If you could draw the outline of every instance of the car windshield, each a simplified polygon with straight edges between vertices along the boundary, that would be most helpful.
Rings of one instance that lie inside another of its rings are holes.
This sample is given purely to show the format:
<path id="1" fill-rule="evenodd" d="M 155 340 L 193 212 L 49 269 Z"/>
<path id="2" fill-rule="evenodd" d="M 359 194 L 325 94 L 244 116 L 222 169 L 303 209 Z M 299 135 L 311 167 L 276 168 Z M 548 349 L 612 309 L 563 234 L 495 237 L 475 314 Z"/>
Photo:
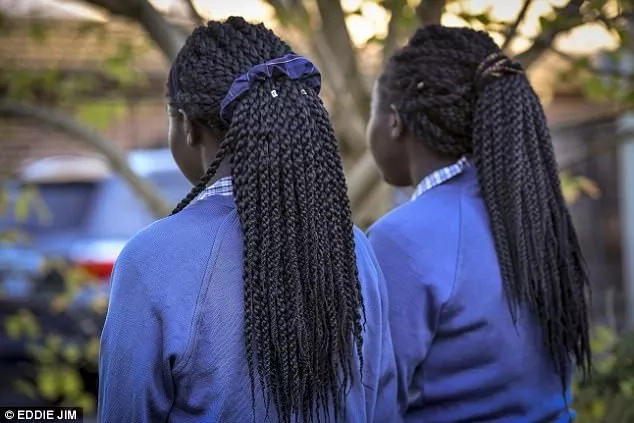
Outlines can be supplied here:
<path id="1" fill-rule="evenodd" d="M 99 187 L 97 182 L 79 182 L 77 183 L 49 183 L 36 185 L 30 200 L 25 202 L 24 191 L 17 196 L 12 215 L 8 218 L 15 225 L 30 233 L 45 233 L 61 231 L 71 231 L 85 224 Z M 18 211 L 21 207 L 20 201 L 28 207 L 28 212 L 27 216 L 22 216 L 23 212 Z"/>
<path id="2" fill-rule="evenodd" d="M 97 237 L 130 237 L 155 219 L 145 205 L 120 178 L 113 178 L 104 183 L 97 200 L 87 229 L 90 234 Z M 147 178 L 148 182 L 154 186 L 167 202 L 171 206 L 175 205 L 190 189 L 190 185 L 177 170 L 166 172 L 154 173 Z"/>
<path id="3" fill-rule="evenodd" d="M 56 233 L 79 233 L 92 237 L 125 238 L 132 236 L 155 219 L 144 204 L 120 177 L 112 177 L 100 181 L 75 183 L 49 183 L 36 185 L 35 201 L 30 201 L 29 212 L 26 219 L 20 219 L 13 212 L 1 219 L 3 227 L 17 227 L 33 235 L 52 235 Z M 190 185 L 177 170 L 152 173 L 146 180 L 156 188 L 170 206 L 174 205 L 190 190 Z M 11 209 L 16 209 L 15 203 Z"/>

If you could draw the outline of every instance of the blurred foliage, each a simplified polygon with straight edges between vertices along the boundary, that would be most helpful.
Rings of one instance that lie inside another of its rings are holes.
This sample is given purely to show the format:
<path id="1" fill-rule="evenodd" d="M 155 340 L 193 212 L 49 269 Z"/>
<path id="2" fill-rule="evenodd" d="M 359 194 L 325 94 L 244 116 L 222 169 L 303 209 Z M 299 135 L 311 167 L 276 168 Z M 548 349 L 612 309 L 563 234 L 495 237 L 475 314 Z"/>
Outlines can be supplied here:
<path id="1" fill-rule="evenodd" d="M 12 191 L 5 182 L 0 185 L 0 219 L 9 215 L 14 218 L 9 220 L 18 223 L 24 223 L 32 215 L 40 222 L 46 224 L 52 219 L 51 213 L 36 187 L 32 185 L 26 185 L 22 187 L 16 192 Z M 26 237 L 19 228 L 10 226 L 6 227 L 0 227 L 0 244 L 5 243 L 9 243 L 26 242 Z"/>
<path id="2" fill-rule="evenodd" d="M 592 346 L 594 354 L 594 372 L 591 379 L 585 382 L 576 382 L 574 388 L 574 396 L 573 407 L 577 413 L 577 422 L 582 423 L 621 423 L 634 421 L 634 332 L 630 332 L 619 338 L 613 331 L 605 327 L 596 327 L 593 332 Z"/>
<path id="3" fill-rule="evenodd" d="M 52 107 L 74 111 L 78 120 L 99 130 L 107 128 L 115 120 L 125 115 L 127 97 L 137 95 L 148 85 L 148 77 L 135 66 L 135 60 L 148 51 L 150 47 L 147 40 L 131 39 L 123 39 L 105 49 L 106 55 L 95 59 L 98 63 L 81 69 L 65 69 L 59 66 L 24 69 L 0 58 L 0 95 L 8 99 L 32 102 Z M 35 19 L 27 21 L 29 35 L 33 42 L 45 46 L 49 39 L 56 36 L 54 23 Z M 104 24 L 97 22 L 85 22 L 77 27 L 77 37 L 93 37 L 99 42 L 108 42 L 108 32 Z M 0 42 L 11 42 L 14 31 L 23 31 L 22 27 L 8 18 L 0 16 Z M 104 92 L 108 94 L 104 100 Z"/>
<path id="4" fill-rule="evenodd" d="M 573 175 L 568 172 L 561 172 L 560 174 L 562 191 L 563 191 L 564 198 L 568 204 L 573 204 L 583 195 L 585 195 L 592 199 L 597 199 L 601 197 L 601 192 L 597 184 L 593 181 L 584 176 Z"/>
<path id="5" fill-rule="evenodd" d="M 35 377 L 33 381 L 21 379 L 13 382 L 16 390 L 30 398 L 41 398 L 60 405 L 82 407 L 85 413 L 93 413 L 96 409 L 96 398 L 90 393 L 86 391 L 80 368 L 92 370 L 96 375 L 98 363 L 98 339 L 96 335 L 87 342 L 78 343 L 65 340 L 59 335 L 48 333 L 41 337 L 40 324 L 28 310 L 20 310 L 16 315 L 6 318 L 4 322 L 4 330 L 9 338 L 15 340 L 25 340 L 27 344 L 27 351 L 34 361 L 35 365 Z"/>
<path id="6" fill-rule="evenodd" d="M 75 116 L 81 121 L 99 130 L 104 130 L 110 126 L 112 122 L 125 116 L 127 110 L 127 106 L 123 100 L 97 100 L 90 102 L 85 102 L 78 107 Z"/>
<path id="7" fill-rule="evenodd" d="M 89 333 L 60 334 L 44 330 L 43 326 L 48 322 L 40 321 L 33 311 L 23 308 L 5 318 L 0 324 L 0 329 L 11 340 L 25 343 L 26 352 L 34 364 L 34 378 L 11 380 L 15 390 L 29 398 L 39 401 L 44 400 L 56 405 L 82 407 L 86 415 L 96 412 L 95 387 L 84 386 L 84 373 L 96 375 L 98 371 L 98 359 L 100 326 L 95 326 Z M 92 275 L 80 268 L 72 266 L 64 262 L 48 261 L 41 270 L 44 275 L 57 274 L 64 287 L 49 297 L 42 296 L 47 302 L 48 316 L 54 319 L 68 310 L 80 289 L 97 283 Z M 0 218 L 7 213 L 14 213 L 18 222 L 27 219 L 30 214 L 34 212 L 37 219 L 50 219 L 50 215 L 34 187 L 27 186 L 20 190 L 15 201 L 10 201 L 7 186 L 2 186 L 0 192 Z M 89 310 L 100 320 L 100 316 L 104 316 L 107 308 L 107 299 L 104 294 L 92 298 Z M 10 243 L 16 239 L 8 239 L 14 228 L 9 228 L 0 235 L 0 239 Z M 77 328 L 82 327 L 77 321 Z M 9 204 L 15 205 L 12 210 Z"/>
<path id="8" fill-rule="evenodd" d="M 36 219 L 43 224 L 49 223 L 52 218 L 51 213 L 35 186 L 31 185 L 26 185 L 19 190 L 15 203 L 14 214 L 18 222 L 23 222 L 28 219 L 31 212 L 35 214 Z"/>

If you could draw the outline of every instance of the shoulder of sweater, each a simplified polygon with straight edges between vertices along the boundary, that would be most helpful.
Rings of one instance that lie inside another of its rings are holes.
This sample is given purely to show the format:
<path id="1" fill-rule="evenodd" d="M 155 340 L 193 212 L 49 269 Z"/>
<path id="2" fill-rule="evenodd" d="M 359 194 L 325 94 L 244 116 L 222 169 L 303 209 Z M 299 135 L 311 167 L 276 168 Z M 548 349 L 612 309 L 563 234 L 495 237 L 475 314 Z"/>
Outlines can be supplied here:
<path id="1" fill-rule="evenodd" d="M 458 221 L 459 217 L 461 199 L 464 189 L 460 184 L 443 184 L 432 189 L 416 199 L 408 202 L 390 211 L 371 226 L 368 232 L 370 237 L 376 234 L 391 235 L 396 237 L 422 231 L 428 236 L 434 234 L 442 236 L 445 230 L 445 224 L 453 219 Z"/>
<path id="2" fill-rule="evenodd" d="M 155 264 L 160 260 L 166 259 L 173 260 L 180 250 L 187 247 L 192 248 L 200 244 L 208 245 L 210 249 L 213 242 L 223 225 L 232 223 L 234 219 L 229 218 L 233 214 L 237 218 L 234 207 L 229 207 L 225 200 L 218 202 L 202 202 L 194 204 L 177 214 L 158 220 L 135 235 L 126 245 L 120 256 L 118 261 L 127 261 L 132 260 L 139 265 L 149 264 Z"/>
<path id="3" fill-rule="evenodd" d="M 401 290 L 403 277 L 411 280 L 410 289 L 422 286 L 432 287 L 439 306 L 449 303 L 453 294 L 456 278 L 459 271 L 464 226 L 462 209 L 463 198 L 470 196 L 460 184 L 437 186 L 415 200 L 401 206 L 387 215 L 374 225 L 369 232 L 370 241 L 385 272 L 388 286 L 396 285 L 399 289 L 388 289 L 389 294 L 394 296 L 411 295 L 411 290 Z"/>

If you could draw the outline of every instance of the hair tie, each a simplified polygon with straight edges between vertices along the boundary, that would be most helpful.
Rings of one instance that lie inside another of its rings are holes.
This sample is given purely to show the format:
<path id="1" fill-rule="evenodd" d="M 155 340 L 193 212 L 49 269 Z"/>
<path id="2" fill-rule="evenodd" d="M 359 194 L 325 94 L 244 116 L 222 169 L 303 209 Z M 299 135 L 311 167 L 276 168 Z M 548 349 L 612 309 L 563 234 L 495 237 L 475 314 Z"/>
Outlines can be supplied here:
<path id="1" fill-rule="evenodd" d="M 241 75 L 234 80 L 228 92 L 220 104 L 220 117 L 227 124 L 231 122 L 235 101 L 247 91 L 255 81 L 260 81 L 273 78 L 279 76 L 285 76 L 294 80 L 304 80 L 309 87 L 319 92 L 321 87 L 321 74 L 315 65 L 308 58 L 293 54 L 288 54 L 279 58 L 273 59 L 261 64 L 256 65 L 249 69 L 247 73 Z"/>
<path id="2" fill-rule="evenodd" d="M 475 84 L 480 87 L 485 82 L 491 78 L 491 77 L 498 78 L 506 74 L 523 74 L 525 73 L 520 64 L 512 60 L 507 56 L 501 52 L 496 52 L 486 57 L 476 69 L 475 78 Z"/>

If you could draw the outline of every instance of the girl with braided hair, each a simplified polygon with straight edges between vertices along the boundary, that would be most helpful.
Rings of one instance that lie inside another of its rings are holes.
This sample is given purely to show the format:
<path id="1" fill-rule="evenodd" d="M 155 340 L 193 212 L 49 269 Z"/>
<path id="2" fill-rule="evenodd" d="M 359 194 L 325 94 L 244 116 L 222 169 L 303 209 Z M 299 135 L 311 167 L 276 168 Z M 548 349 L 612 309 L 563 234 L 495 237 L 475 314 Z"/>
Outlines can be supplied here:
<path id="1" fill-rule="evenodd" d="M 465 28 L 430 26 L 419 29 L 406 45 L 392 56 L 375 86 L 368 136 L 371 149 L 386 181 L 394 186 L 415 186 L 413 198 L 378 221 L 369 231 L 370 240 L 386 278 L 390 305 L 390 322 L 397 364 L 399 405 L 406 422 L 511 421 L 516 422 L 567 421 L 575 415 L 569 408 L 571 372 L 575 366 L 587 373 L 591 364 L 585 291 L 589 283 L 577 237 L 562 195 L 553 149 L 542 107 L 521 66 L 509 60 L 487 34 Z"/>
<path id="2" fill-rule="evenodd" d="M 385 283 L 368 242 L 352 223 L 341 161 L 329 117 L 318 95 L 321 81 L 319 73 L 309 60 L 296 54 L 269 29 L 231 17 L 225 22 L 212 22 L 193 31 L 171 67 L 168 85 L 169 142 L 176 162 L 194 187 L 169 217 L 140 232 L 124 249 L 113 274 L 111 301 L 101 342 L 99 414 L 102 422 L 335 422 L 391 422 L 397 420 L 396 371 L 387 316 Z"/>

